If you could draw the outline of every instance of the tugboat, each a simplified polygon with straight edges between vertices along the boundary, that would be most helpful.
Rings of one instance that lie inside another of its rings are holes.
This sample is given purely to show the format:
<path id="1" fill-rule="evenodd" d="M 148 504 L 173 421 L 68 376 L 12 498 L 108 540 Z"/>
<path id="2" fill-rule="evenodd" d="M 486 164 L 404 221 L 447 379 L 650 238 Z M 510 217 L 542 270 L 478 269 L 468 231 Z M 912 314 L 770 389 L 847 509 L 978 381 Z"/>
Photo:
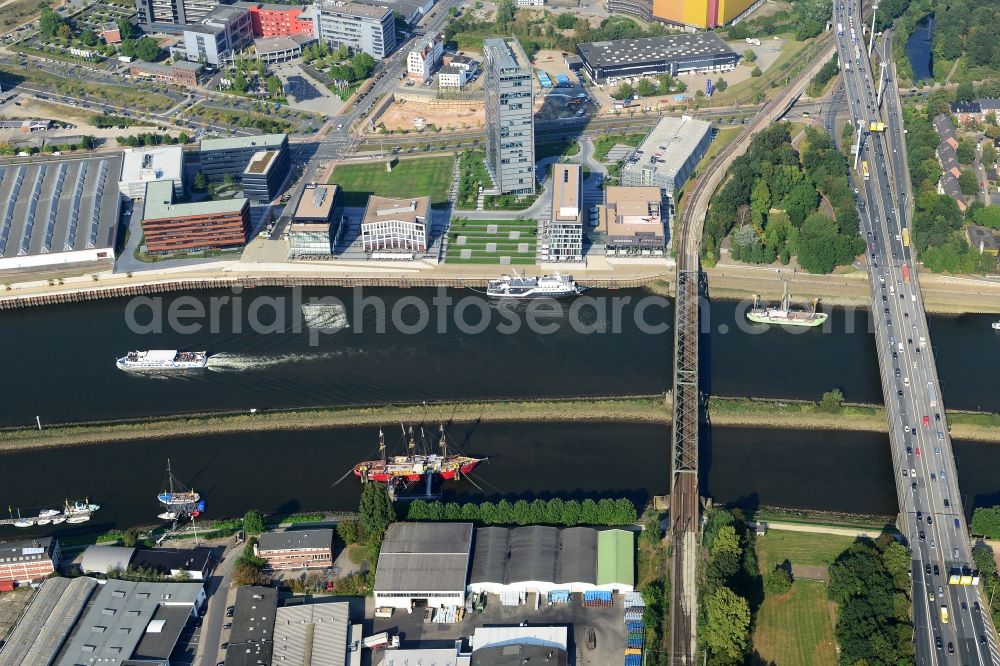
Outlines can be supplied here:
<path id="1" fill-rule="evenodd" d="M 489 281 L 486 294 L 491 297 L 504 298 L 526 299 L 543 297 L 556 298 L 563 298 L 576 296 L 582 293 L 584 289 L 576 284 L 571 276 L 558 273 L 552 275 L 544 275 L 540 277 L 523 277 L 517 274 L 513 276 L 505 275 L 498 279 Z"/>
<path id="2" fill-rule="evenodd" d="M 443 426 L 441 424 L 439 444 L 442 453 L 417 453 L 412 425 L 407 434 L 407 455 L 387 457 L 384 434 L 379 430 L 379 447 L 380 459 L 360 462 L 354 468 L 354 474 L 364 482 L 372 481 L 392 485 L 400 484 L 405 485 L 426 479 L 429 475 L 432 479 L 449 480 L 459 480 L 463 474 L 469 474 L 486 458 L 476 458 L 464 455 L 449 454 Z"/>
<path id="3" fill-rule="evenodd" d="M 201 369 L 206 367 L 208 358 L 207 352 L 201 350 L 196 352 L 172 350 L 147 350 L 143 351 L 131 351 L 117 360 L 116 364 L 119 369 L 129 371 L 176 371 Z"/>
<path id="4" fill-rule="evenodd" d="M 188 516 L 196 517 L 204 510 L 205 504 L 199 493 L 188 489 L 176 479 L 172 472 L 170 460 L 168 458 L 165 484 L 168 488 L 157 495 L 157 500 L 167 509 L 156 517 L 161 519 L 172 521 Z"/>
<path id="5" fill-rule="evenodd" d="M 821 325 L 827 320 L 828 314 L 816 311 L 818 300 L 814 299 L 811 311 L 791 310 L 790 301 L 787 282 L 784 282 L 783 294 L 781 306 L 777 308 L 759 305 L 759 297 L 754 295 L 754 306 L 746 315 L 748 320 L 757 323 L 805 327 L 813 327 Z"/>

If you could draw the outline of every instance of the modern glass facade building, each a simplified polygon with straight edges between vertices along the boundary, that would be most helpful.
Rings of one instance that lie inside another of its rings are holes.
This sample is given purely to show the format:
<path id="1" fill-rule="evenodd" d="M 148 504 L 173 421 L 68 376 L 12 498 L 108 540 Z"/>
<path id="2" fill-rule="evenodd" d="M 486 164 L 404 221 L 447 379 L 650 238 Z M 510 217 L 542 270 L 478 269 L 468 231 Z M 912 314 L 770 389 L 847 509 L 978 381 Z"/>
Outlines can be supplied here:
<path id="1" fill-rule="evenodd" d="M 530 195 L 535 192 L 534 157 L 533 95 L 532 91 L 533 75 L 530 63 L 517 39 L 484 39 L 486 142 L 486 165 L 500 194 Z"/>

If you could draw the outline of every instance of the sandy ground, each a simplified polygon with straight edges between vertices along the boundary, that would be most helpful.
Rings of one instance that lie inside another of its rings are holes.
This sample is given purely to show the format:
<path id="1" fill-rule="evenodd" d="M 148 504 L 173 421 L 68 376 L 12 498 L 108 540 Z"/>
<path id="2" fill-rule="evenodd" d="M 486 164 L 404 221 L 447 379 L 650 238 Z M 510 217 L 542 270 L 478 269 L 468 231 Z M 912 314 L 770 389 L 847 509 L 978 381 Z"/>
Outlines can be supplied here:
<path id="1" fill-rule="evenodd" d="M 840 536 L 877 538 L 882 532 L 879 530 L 867 530 L 854 528 L 794 523 L 787 523 L 767 521 L 768 529 L 809 533 L 840 535 Z"/>
<path id="2" fill-rule="evenodd" d="M 0 142 L 13 142 L 24 141 L 30 138 L 55 138 L 61 136 L 73 136 L 86 135 L 113 140 L 118 136 L 153 131 L 157 131 L 154 126 L 134 126 L 123 130 L 116 128 L 100 129 L 89 124 L 90 118 L 100 111 L 93 109 L 86 109 L 45 101 L 40 101 L 22 95 L 16 100 L 22 103 L 18 107 L 12 101 L 0 107 L 0 115 L 8 119 L 21 118 L 35 118 L 57 120 L 74 124 L 75 128 L 45 131 L 28 134 L 16 130 L 0 131 Z M 180 132 L 176 130 L 161 132 L 176 136 Z"/>
<path id="3" fill-rule="evenodd" d="M 427 123 L 446 129 L 480 127 L 485 123 L 484 103 L 480 102 L 470 102 L 461 106 L 452 105 L 444 106 L 436 106 L 432 104 L 421 104 L 400 100 L 393 103 L 379 119 L 382 125 L 391 130 L 415 130 L 414 120 L 417 116 L 424 118 Z"/>

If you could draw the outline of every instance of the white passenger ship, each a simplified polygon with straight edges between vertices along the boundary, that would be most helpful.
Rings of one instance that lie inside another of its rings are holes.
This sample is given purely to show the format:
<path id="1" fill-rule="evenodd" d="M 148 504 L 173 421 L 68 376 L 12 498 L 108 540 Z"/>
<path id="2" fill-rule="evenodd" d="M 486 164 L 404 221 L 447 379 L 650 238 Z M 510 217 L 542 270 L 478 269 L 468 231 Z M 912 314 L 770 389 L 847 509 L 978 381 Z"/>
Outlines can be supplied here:
<path id="1" fill-rule="evenodd" d="M 196 352 L 172 350 L 146 350 L 144 351 L 131 351 L 125 356 L 117 360 L 117 367 L 122 370 L 133 371 L 164 371 L 200 369 L 206 366 L 208 358 L 207 352 L 203 351 Z"/>

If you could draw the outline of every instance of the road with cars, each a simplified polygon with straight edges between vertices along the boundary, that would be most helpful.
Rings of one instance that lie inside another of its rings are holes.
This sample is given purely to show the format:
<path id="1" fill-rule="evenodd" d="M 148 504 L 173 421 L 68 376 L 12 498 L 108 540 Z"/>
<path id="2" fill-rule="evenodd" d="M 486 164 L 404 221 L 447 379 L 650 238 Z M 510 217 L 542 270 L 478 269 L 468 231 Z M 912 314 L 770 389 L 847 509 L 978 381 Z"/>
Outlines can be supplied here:
<path id="1" fill-rule="evenodd" d="M 868 262 L 878 356 L 889 425 L 900 512 L 899 527 L 911 550 L 913 621 L 917 664 L 1000 664 L 995 632 L 988 612 L 982 612 L 978 586 L 971 584 L 972 565 L 970 541 L 935 361 L 908 236 L 912 196 L 905 160 L 904 130 L 892 66 L 877 69 L 876 74 L 887 77 L 885 98 L 878 104 L 878 80 L 873 78 L 859 9 L 855 0 L 838 0 L 833 7 L 839 57 L 843 72 L 848 105 L 862 143 L 859 156 L 858 203 Z M 873 122 L 885 122 L 885 131 L 868 131 Z M 891 54 L 891 37 L 887 35 L 882 45 Z"/>

